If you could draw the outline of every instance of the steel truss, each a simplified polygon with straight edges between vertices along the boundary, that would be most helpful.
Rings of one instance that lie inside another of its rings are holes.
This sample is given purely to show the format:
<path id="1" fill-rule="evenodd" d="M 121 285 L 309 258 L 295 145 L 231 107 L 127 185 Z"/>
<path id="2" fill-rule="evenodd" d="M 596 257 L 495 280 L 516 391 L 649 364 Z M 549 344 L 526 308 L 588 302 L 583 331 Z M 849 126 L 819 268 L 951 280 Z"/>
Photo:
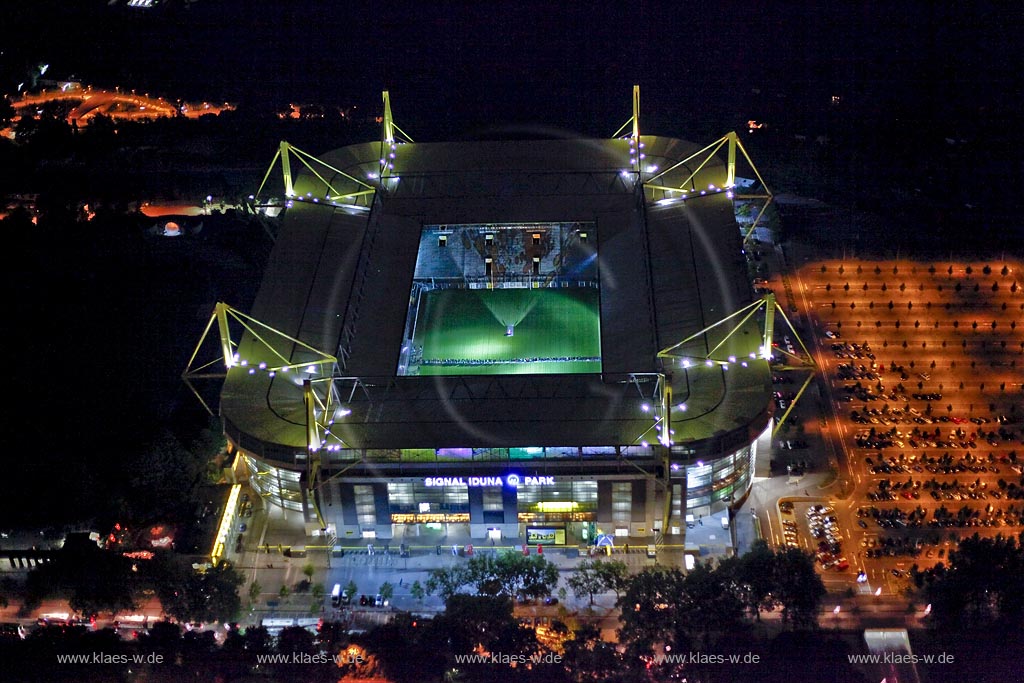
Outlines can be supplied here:
<path id="1" fill-rule="evenodd" d="M 657 354 L 659 358 L 681 358 L 704 364 L 728 365 L 736 360 L 715 357 L 717 353 L 729 338 L 743 327 L 759 311 L 764 310 L 765 314 L 760 357 L 765 360 L 770 360 L 772 356 L 774 329 L 774 317 L 776 312 L 780 315 L 794 336 L 805 355 L 801 356 L 779 348 L 782 353 L 794 359 L 798 365 L 786 365 L 783 370 L 817 369 L 817 365 L 813 357 L 772 292 L 762 298 L 755 301 L 673 345 L 661 350 Z M 692 355 L 679 352 L 681 348 L 721 325 L 725 324 L 741 315 L 743 316 L 715 346 L 702 355 Z M 777 421 L 773 431 L 773 437 L 778 432 L 816 374 L 811 372 L 781 418 Z"/>
<path id="2" fill-rule="evenodd" d="M 321 460 L 320 453 L 324 450 L 338 450 L 345 445 L 331 430 L 336 418 L 346 415 L 349 411 L 339 399 L 339 386 L 351 382 L 350 400 L 360 385 L 358 378 L 339 377 L 336 357 L 313 347 L 285 333 L 275 329 L 223 303 L 218 301 L 182 375 L 183 380 L 210 415 L 216 415 L 193 384 L 199 380 L 224 379 L 230 370 L 246 368 L 249 375 L 264 374 L 271 379 L 279 373 L 293 372 L 307 375 L 302 380 L 302 388 L 307 455 L 306 488 L 312 492 L 317 486 Z M 253 360 L 241 357 L 239 347 L 241 336 L 246 333 L 256 342 Z M 213 334 L 217 337 L 219 351 L 211 352 Z M 312 495 L 316 513 L 322 524 L 318 505 Z M 233 334 L 232 327 L 241 329 L 241 334 Z M 303 360 L 292 360 L 296 355 L 303 356 Z"/>

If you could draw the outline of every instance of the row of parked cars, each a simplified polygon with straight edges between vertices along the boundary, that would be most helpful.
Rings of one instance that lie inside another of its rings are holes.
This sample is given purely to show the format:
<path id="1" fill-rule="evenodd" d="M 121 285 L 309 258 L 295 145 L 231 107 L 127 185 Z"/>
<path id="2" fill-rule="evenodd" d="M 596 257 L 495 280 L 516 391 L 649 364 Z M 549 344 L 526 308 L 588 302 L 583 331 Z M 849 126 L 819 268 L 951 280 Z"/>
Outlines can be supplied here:
<path id="1" fill-rule="evenodd" d="M 362 595 L 356 600 L 355 595 L 351 593 L 347 590 L 343 590 L 341 584 L 335 584 L 331 594 L 332 607 L 337 608 L 351 605 L 355 602 L 364 607 L 370 606 L 375 607 L 389 607 L 389 600 L 379 593 L 374 596 Z"/>

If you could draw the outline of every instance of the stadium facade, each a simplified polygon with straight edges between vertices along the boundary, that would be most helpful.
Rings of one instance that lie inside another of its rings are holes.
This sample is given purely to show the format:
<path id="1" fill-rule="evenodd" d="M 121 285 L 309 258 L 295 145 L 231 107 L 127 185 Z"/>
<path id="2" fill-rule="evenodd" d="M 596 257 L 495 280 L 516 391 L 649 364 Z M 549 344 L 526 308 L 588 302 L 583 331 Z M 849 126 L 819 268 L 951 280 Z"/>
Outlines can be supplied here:
<path id="1" fill-rule="evenodd" d="M 513 537 L 533 542 L 584 543 L 601 534 L 642 538 L 683 533 L 688 519 L 737 505 L 749 491 L 760 439 L 771 422 L 771 377 L 756 319 L 731 330 L 713 324 L 753 301 L 734 212 L 729 165 L 714 155 L 692 159 L 701 146 L 677 139 L 634 134 L 622 138 L 402 143 L 385 134 L 385 141 L 348 146 L 309 160 L 292 185 L 286 152 L 284 161 L 290 201 L 251 315 L 273 333 L 250 328 L 240 337 L 220 398 L 226 435 L 254 489 L 279 506 L 304 512 L 308 529 L 347 538 L 410 539 L 459 527 L 475 539 Z"/>

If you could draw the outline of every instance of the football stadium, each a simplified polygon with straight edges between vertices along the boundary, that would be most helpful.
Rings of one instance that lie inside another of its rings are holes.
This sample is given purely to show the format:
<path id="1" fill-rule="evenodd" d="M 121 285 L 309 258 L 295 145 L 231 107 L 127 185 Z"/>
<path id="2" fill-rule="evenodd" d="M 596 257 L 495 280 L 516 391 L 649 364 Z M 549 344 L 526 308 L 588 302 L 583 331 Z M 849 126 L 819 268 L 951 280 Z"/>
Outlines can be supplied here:
<path id="1" fill-rule="evenodd" d="M 381 140 L 312 155 L 283 143 L 267 176 L 280 167 L 285 189 L 276 243 L 252 310 L 244 313 L 219 303 L 208 330 L 220 331 L 219 353 L 227 367 L 219 409 L 239 475 L 270 502 L 302 515 L 308 532 L 343 539 L 426 539 L 433 534 L 576 545 L 602 538 L 680 539 L 693 519 L 734 509 L 746 496 L 771 422 L 770 332 L 748 280 L 734 198 L 736 135 L 707 146 L 639 132 L 638 91 L 632 119 L 611 138 L 412 142 L 393 121 L 386 93 Z"/>

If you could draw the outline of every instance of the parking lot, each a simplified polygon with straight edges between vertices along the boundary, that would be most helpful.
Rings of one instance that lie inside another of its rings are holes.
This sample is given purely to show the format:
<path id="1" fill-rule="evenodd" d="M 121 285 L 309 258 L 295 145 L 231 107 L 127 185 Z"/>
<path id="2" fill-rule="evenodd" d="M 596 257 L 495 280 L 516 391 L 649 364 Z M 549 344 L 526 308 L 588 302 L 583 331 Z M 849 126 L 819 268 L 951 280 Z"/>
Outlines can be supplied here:
<path id="1" fill-rule="evenodd" d="M 1024 525 L 1024 483 L 1018 458 L 1024 437 L 1024 282 L 1021 262 L 943 263 L 832 260 L 807 262 L 796 272 L 796 300 L 813 332 L 805 337 L 824 378 L 823 393 L 832 405 L 830 437 L 841 462 L 838 469 L 853 483 L 853 494 L 836 512 L 839 522 L 857 533 L 855 563 L 875 573 L 901 571 L 894 563 L 909 559 L 922 566 L 943 560 L 952 542 L 966 534 L 1019 533 Z M 786 344 L 780 333 L 775 343 Z"/>

